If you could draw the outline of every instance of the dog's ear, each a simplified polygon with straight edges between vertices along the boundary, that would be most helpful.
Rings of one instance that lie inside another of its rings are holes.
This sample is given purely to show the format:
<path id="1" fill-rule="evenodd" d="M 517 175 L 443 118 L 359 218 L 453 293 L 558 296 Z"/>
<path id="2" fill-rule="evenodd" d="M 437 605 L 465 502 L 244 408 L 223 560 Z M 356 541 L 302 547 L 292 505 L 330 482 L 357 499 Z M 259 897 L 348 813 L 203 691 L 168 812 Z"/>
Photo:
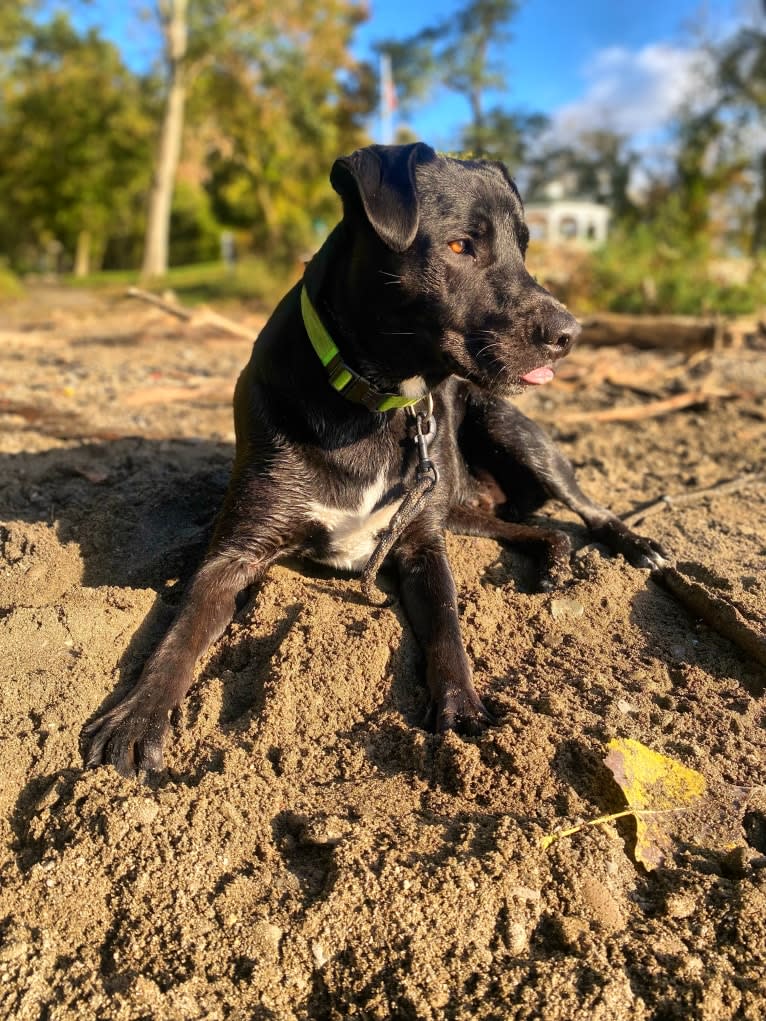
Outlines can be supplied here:
<path id="1" fill-rule="evenodd" d="M 517 186 L 506 165 L 502 161 L 496 160 L 488 160 L 487 163 L 492 166 L 498 169 L 508 184 L 518 200 L 523 210 L 524 208 L 523 200 Z"/>
<path id="2" fill-rule="evenodd" d="M 419 217 L 419 209 L 415 177 L 416 166 L 436 158 L 435 151 L 425 144 L 419 142 L 410 145 L 381 146 L 377 145 L 357 150 L 349 156 L 336 159 L 330 175 L 330 183 L 346 203 L 360 200 L 366 217 L 382 241 L 394 251 L 403 252 L 411 245 L 417 232 Z"/>

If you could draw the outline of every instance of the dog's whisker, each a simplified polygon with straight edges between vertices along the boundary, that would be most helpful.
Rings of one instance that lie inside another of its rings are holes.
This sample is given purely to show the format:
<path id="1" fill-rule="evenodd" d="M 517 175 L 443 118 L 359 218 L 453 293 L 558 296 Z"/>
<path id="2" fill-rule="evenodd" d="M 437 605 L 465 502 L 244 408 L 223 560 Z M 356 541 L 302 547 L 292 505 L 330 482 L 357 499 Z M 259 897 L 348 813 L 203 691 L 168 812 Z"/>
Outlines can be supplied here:
<path id="1" fill-rule="evenodd" d="M 413 336 L 418 335 L 413 331 L 380 331 L 381 335 L 392 336 Z"/>
<path id="2" fill-rule="evenodd" d="M 481 358 L 485 353 L 491 353 L 493 345 L 487 344 L 477 352 L 475 356 L 477 360 Z"/>

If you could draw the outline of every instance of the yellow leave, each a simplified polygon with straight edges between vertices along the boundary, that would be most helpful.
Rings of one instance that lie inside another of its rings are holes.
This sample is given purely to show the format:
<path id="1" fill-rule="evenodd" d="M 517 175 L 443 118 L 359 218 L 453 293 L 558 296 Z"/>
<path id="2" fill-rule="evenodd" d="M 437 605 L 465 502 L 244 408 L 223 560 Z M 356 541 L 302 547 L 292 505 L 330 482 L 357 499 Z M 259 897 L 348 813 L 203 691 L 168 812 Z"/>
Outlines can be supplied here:
<path id="1" fill-rule="evenodd" d="M 673 852 L 683 849 L 687 854 L 707 856 L 711 852 L 728 852 L 744 843 L 742 823 L 744 812 L 750 798 L 764 793 L 764 787 L 739 787 L 718 781 L 711 783 L 699 773 L 631 739 L 612 739 L 605 762 L 623 793 L 628 805 L 627 809 L 581 822 L 543 837 L 539 846 L 546 849 L 563 837 L 628 816 L 634 817 L 636 827 L 635 859 L 650 870 L 661 866 Z"/>
<path id="2" fill-rule="evenodd" d="M 613 739 L 609 744 L 605 762 L 623 793 L 636 821 L 636 835 L 635 858 L 649 869 L 660 867 L 672 849 L 673 842 L 668 825 L 668 814 L 687 811 L 703 797 L 707 788 L 706 780 L 701 774 L 653 750 L 633 739 Z"/>

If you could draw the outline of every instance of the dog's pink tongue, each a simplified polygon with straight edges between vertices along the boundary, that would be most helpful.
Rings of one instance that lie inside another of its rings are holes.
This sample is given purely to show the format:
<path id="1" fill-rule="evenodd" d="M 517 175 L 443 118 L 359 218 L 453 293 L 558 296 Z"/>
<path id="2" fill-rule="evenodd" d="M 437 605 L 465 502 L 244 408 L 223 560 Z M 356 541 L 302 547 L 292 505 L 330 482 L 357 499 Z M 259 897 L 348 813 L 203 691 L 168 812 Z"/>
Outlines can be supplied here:
<path id="1" fill-rule="evenodd" d="M 555 374 L 552 368 L 548 366 L 545 366 L 535 369 L 522 376 L 520 379 L 528 383 L 537 385 L 547 383 L 553 379 Z"/>

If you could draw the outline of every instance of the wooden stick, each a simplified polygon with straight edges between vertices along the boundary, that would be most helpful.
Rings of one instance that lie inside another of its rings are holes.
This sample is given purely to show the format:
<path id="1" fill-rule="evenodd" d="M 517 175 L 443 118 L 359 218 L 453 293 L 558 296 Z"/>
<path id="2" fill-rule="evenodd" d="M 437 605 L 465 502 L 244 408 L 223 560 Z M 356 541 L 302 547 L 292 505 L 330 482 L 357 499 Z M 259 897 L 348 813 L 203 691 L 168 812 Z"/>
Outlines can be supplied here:
<path id="1" fill-rule="evenodd" d="M 646 518 L 654 515 L 666 509 L 689 505 L 701 501 L 709 496 L 715 496 L 724 495 L 739 491 L 753 484 L 760 482 L 766 482 L 766 473 L 745 473 L 732 479 L 720 481 L 710 486 L 698 488 L 675 495 L 664 494 L 644 506 L 620 517 L 625 524 L 632 527 Z"/>
<path id="2" fill-rule="evenodd" d="M 254 335 L 252 329 L 204 306 L 196 310 L 192 311 L 177 303 L 168 301 L 154 294 L 135 287 L 129 287 L 126 292 L 127 296 L 147 303 L 159 308 L 163 311 L 195 326 L 202 326 L 209 325 L 231 334 L 252 340 Z"/>
<path id="3" fill-rule="evenodd" d="M 766 638 L 761 627 L 759 631 L 750 625 L 741 612 L 730 602 L 723 597 L 715 596 L 699 583 L 692 581 L 679 572 L 673 564 L 667 564 L 654 570 L 653 575 L 676 599 L 696 616 L 701 618 L 713 629 L 726 638 L 759 663 L 766 667 Z"/>
<path id="4" fill-rule="evenodd" d="M 575 423 L 596 422 L 640 421 L 647 418 L 658 417 L 695 405 L 706 404 L 712 399 L 729 399 L 742 396 L 741 392 L 712 388 L 701 388 L 643 404 L 609 408 L 596 411 L 580 411 L 565 413 L 557 416 L 557 422 Z"/>
<path id="5" fill-rule="evenodd" d="M 593 345 L 606 345 L 629 344 L 635 347 L 654 349 L 658 348 L 684 350 L 711 349 L 721 328 L 716 318 L 699 318 L 683 316 L 599 314 L 582 320 L 581 343 Z"/>
<path id="6" fill-rule="evenodd" d="M 172 315 L 185 321 L 190 321 L 192 318 L 192 312 L 176 303 L 168 301 L 150 292 L 134 287 L 129 287 L 126 292 L 127 297 L 134 298 L 155 306 Z"/>
<path id="7" fill-rule="evenodd" d="M 253 329 L 237 322 L 214 311 L 204 306 L 194 315 L 192 320 L 194 325 L 210 325 L 229 333 L 252 341 L 255 339 Z"/>

